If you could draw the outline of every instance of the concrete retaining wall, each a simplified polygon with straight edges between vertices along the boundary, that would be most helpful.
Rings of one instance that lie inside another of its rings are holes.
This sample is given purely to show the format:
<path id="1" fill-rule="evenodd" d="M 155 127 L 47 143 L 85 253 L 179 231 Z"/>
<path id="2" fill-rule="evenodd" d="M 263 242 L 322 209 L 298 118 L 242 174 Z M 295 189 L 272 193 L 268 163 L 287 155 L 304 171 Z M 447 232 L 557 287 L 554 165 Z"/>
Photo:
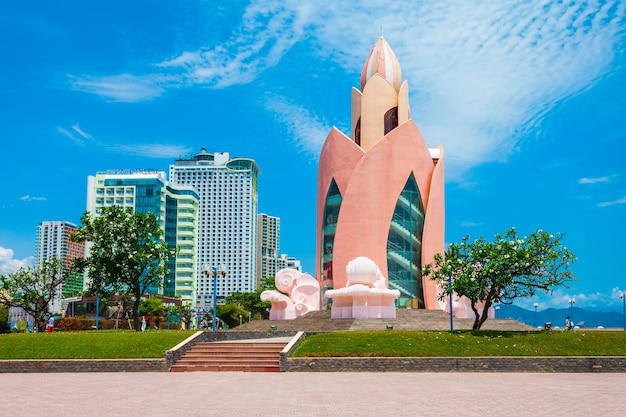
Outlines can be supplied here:
<path id="1" fill-rule="evenodd" d="M 453 357 L 431 358 L 289 358 L 281 356 L 280 368 L 282 372 L 548 372 L 626 372 L 626 357 Z"/>
<path id="2" fill-rule="evenodd" d="M 0 360 L 0 373 L 42 373 L 65 372 L 162 372 L 170 370 L 164 358 L 161 359 L 127 359 L 105 360 L 92 360 L 88 359 L 82 360 Z"/>

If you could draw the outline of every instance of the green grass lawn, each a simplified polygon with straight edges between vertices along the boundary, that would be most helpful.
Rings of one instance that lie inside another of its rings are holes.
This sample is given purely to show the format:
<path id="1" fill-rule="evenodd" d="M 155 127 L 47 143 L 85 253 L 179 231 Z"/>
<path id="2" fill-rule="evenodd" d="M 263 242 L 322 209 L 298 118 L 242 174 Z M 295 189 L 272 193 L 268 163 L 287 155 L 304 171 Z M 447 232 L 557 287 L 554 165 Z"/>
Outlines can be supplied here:
<path id="1" fill-rule="evenodd" d="M 99 359 L 164 358 L 166 350 L 170 349 L 193 334 L 193 331 L 156 331 L 140 332 L 115 330 L 117 331 L 98 331 L 35 333 L 0 334 L 0 360 L 13 359 Z"/>
<path id="2" fill-rule="evenodd" d="M 429 357 L 456 356 L 626 356 L 626 332 L 576 331 L 572 332 L 556 331 L 520 332 L 478 331 L 439 332 L 434 331 L 392 331 L 335 332 L 308 336 L 294 353 L 295 357 Z M 194 331 L 156 331 L 142 332 L 118 331 L 100 331 L 4 334 L 0 334 L 0 360 L 9 359 L 76 359 L 163 358 L 166 351 L 192 335 Z"/>
<path id="3" fill-rule="evenodd" d="M 343 332 L 309 335 L 295 351 L 293 357 L 424 357 L 469 356 L 626 356 L 626 332 L 576 331 L 572 332 L 556 331 L 524 332 L 473 331 L 448 332 L 426 331 L 394 331 L 383 331 Z"/>

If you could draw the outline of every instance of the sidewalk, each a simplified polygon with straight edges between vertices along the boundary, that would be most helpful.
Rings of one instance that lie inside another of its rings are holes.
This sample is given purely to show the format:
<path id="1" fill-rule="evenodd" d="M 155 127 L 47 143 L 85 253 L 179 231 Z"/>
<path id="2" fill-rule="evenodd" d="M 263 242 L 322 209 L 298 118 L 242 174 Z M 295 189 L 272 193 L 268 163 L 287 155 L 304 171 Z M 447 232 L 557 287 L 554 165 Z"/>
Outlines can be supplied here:
<path id="1" fill-rule="evenodd" d="M 0 374 L 0 391 L 2 395 L 2 415 L 15 417 L 80 416 L 107 417 L 112 415 L 161 417 L 182 416 L 239 416 L 306 417 L 429 416 L 622 416 L 626 414 L 621 400 L 626 382 L 626 374 L 538 374 L 504 373 L 225 373 L 86 373 Z"/>

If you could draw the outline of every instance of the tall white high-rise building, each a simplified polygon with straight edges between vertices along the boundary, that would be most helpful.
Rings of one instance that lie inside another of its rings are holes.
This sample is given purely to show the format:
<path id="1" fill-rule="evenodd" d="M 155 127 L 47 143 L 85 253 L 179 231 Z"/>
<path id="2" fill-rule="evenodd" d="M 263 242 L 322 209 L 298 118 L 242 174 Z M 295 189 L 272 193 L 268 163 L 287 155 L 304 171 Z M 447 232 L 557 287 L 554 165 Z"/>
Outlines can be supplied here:
<path id="1" fill-rule="evenodd" d="M 66 221 L 43 221 L 38 225 L 37 236 L 37 264 L 40 268 L 44 261 L 58 260 L 62 263 L 68 275 L 65 281 L 58 289 L 56 296 L 51 302 L 49 308 L 51 313 L 60 313 L 61 305 L 61 301 L 64 296 L 70 296 L 79 294 L 83 289 L 83 280 L 81 274 L 73 273 L 68 273 L 73 259 L 83 256 L 85 246 L 83 242 L 71 242 L 70 237 L 76 230 L 76 225 Z"/>
<path id="2" fill-rule="evenodd" d="M 254 160 L 247 158 L 231 158 L 228 152 L 208 153 L 204 146 L 198 154 L 177 160 L 170 167 L 170 180 L 171 184 L 193 186 L 199 194 L 198 239 L 197 307 L 211 306 L 213 298 L 213 278 L 212 268 L 225 267 L 226 274 L 217 276 L 217 303 L 223 302 L 224 298 L 234 292 L 249 292 L 256 288 L 257 278 L 257 212 L 258 208 L 257 179 L 260 172 Z"/>
<path id="3" fill-rule="evenodd" d="M 277 260 L 279 255 L 280 243 L 280 218 L 262 213 L 258 215 L 258 245 L 257 249 L 258 255 L 258 262 L 257 273 L 259 281 L 266 278 L 275 277 L 277 272 L 281 268 L 277 268 Z"/>

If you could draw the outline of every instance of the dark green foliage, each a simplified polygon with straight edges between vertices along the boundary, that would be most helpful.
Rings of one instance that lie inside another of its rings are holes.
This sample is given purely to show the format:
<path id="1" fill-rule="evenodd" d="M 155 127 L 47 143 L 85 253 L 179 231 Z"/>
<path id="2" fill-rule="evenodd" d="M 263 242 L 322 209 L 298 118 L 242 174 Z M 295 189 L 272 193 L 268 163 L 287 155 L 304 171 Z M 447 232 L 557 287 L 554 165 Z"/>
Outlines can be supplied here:
<path id="1" fill-rule="evenodd" d="M 167 260 L 175 255 L 175 250 L 168 247 L 163 238 L 163 233 L 153 212 L 138 213 L 118 206 L 101 208 L 99 216 L 95 217 L 87 211 L 81 218 L 82 225 L 71 239 L 91 243 L 89 258 L 74 260 L 74 269 L 89 272 L 89 293 L 101 295 L 106 298 L 115 293 L 128 293 L 132 295 L 132 309 L 136 331 L 140 331 L 141 323 L 138 313 L 141 298 L 148 288 L 161 288 L 163 278 L 168 271 Z"/>
<path id="2" fill-rule="evenodd" d="M 445 256 L 440 253 L 436 254 L 433 263 L 425 266 L 423 274 L 438 282 L 443 289 L 440 297 L 444 298 L 453 293 L 470 300 L 472 309 L 476 317 L 473 328 L 478 330 L 487 319 L 489 308 L 495 303 L 510 304 L 516 298 L 533 296 L 539 291 L 551 293 L 555 287 L 563 286 L 574 278 L 568 266 L 576 260 L 575 255 L 562 245 L 563 234 L 553 235 L 541 230 L 520 238 L 512 227 L 503 235 L 497 234 L 491 243 L 481 237 L 472 243 L 451 244 Z M 479 312 L 478 303 L 484 303 L 482 314 Z"/>

